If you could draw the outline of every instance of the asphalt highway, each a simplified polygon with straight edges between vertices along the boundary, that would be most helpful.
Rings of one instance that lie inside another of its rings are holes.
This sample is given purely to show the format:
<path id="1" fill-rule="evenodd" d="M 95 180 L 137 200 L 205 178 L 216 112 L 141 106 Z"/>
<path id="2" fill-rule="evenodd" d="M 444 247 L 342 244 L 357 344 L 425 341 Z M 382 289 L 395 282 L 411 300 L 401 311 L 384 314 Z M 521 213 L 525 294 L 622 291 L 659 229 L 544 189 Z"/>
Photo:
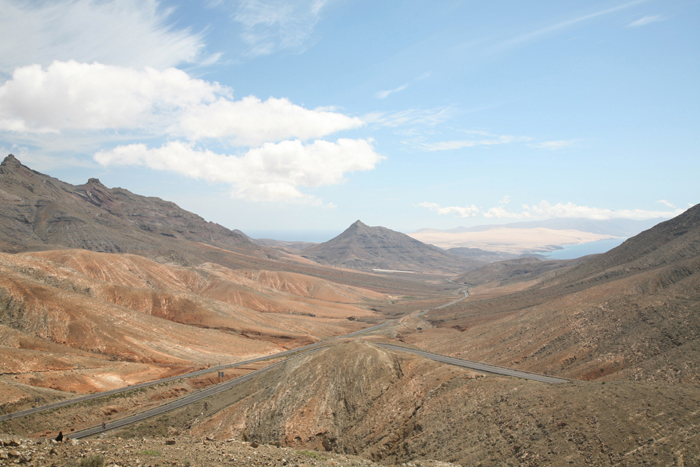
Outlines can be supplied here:
<path id="1" fill-rule="evenodd" d="M 394 323 L 395 320 L 390 320 L 383 323 L 345 335 L 270 355 L 253 359 L 227 364 L 210 367 L 205 369 L 152 381 L 87 395 L 7 414 L 0 415 L 0 422 L 17 418 L 94 399 L 122 393 L 142 388 L 186 378 L 196 377 L 218 371 L 241 366 L 265 360 L 274 359 L 282 357 L 288 357 L 294 354 L 319 348 L 339 339 L 349 338 L 374 331 L 382 328 Z"/>
<path id="2" fill-rule="evenodd" d="M 98 398 L 126 392 L 142 388 L 186 378 L 196 377 L 221 370 L 245 365 L 268 359 L 287 356 L 300 351 L 308 350 L 324 343 L 322 342 L 286 351 L 273 355 L 222 365 L 212 367 L 188 373 L 152 381 L 87 395 L 71 399 L 66 400 L 0 416 L 0 421 L 3 421 L 25 416 L 36 413 Z"/>
<path id="3" fill-rule="evenodd" d="M 142 412 L 138 414 L 108 423 L 105 430 L 100 425 L 86 430 L 69 434 L 70 438 L 77 439 L 101 433 L 105 431 L 118 428 L 150 418 L 185 406 L 222 392 L 249 380 L 284 363 L 284 361 L 281 361 L 264 368 L 217 385 L 212 386 L 193 394 L 186 396 L 164 405 Z M 319 348 L 308 350 L 303 353 L 308 353 L 321 349 Z"/>
<path id="4" fill-rule="evenodd" d="M 198 376 L 226 369 L 274 358 L 288 357 L 294 354 L 303 354 L 318 350 L 334 341 L 354 337 L 381 329 L 395 323 L 397 320 L 388 320 L 383 323 L 348 334 L 324 341 L 266 356 L 234 363 L 216 366 L 180 375 L 80 397 L 22 411 L 0 416 L 0 421 L 6 420 L 85 401 L 185 378 Z M 177 409 L 230 389 L 284 363 L 286 359 L 266 367 L 237 378 L 207 388 L 150 410 L 109 423 L 105 430 L 100 426 L 70 434 L 71 438 L 78 439 L 121 427 Z M 435 361 L 459 366 L 483 372 L 532 380 L 553 384 L 569 382 L 568 380 L 476 362 L 469 361 L 396 345 L 379 343 L 381 347 L 397 351 L 409 352 Z M 464 297 L 435 308 L 418 312 L 415 316 L 421 316 L 432 310 L 441 309 L 462 301 L 468 297 L 468 293 L 464 291 Z"/>
<path id="5" fill-rule="evenodd" d="M 483 372 L 532 380 L 552 384 L 565 383 L 571 381 L 567 379 L 557 378 L 539 374 L 511 369 L 477 362 L 470 361 L 419 350 L 391 344 L 378 343 L 377 345 L 384 348 L 392 350 L 412 353 L 436 361 L 448 364 L 464 367 Z"/>

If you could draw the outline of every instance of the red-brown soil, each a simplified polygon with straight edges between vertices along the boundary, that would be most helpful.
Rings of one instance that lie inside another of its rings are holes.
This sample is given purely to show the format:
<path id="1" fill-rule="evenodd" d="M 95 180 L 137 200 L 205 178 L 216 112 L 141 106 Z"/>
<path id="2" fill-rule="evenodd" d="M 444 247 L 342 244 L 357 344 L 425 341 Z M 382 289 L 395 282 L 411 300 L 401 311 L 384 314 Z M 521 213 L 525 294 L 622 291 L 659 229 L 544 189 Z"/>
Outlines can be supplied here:
<path id="1" fill-rule="evenodd" d="M 0 370 L 0 388 L 3 405 L 13 405 L 35 395 L 30 387 L 51 389 L 65 393 L 80 393 L 106 390 L 190 371 L 203 365 L 235 361 L 260 356 L 360 329 L 365 325 L 359 320 L 372 319 L 378 314 L 368 307 L 387 301 L 384 294 L 351 286 L 334 284 L 316 277 L 285 271 L 232 270 L 211 262 L 192 267 L 160 263 L 135 255 L 99 253 L 82 250 L 56 250 L 21 254 L 0 254 Z"/>

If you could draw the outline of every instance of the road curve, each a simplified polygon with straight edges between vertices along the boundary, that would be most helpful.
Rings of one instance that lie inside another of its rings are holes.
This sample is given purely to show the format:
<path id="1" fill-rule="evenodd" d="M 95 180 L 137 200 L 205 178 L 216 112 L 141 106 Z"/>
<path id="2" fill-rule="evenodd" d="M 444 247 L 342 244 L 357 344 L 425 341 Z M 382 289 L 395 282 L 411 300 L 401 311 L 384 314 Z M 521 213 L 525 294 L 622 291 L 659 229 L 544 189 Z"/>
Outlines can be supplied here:
<path id="1" fill-rule="evenodd" d="M 17 418 L 94 399 L 122 393 L 142 388 L 186 378 L 195 377 L 222 370 L 241 366 L 261 361 L 290 356 L 297 353 L 312 350 L 326 345 L 336 340 L 353 337 L 380 329 L 394 323 L 395 320 L 388 320 L 386 322 L 345 335 L 336 337 L 312 344 L 265 356 L 233 363 L 215 366 L 179 375 L 142 383 L 111 390 L 86 395 L 8 414 L 0 415 L 0 422 Z"/>
<path id="2" fill-rule="evenodd" d="M 354 337 L 381 329 L 395 323 L 397 319 L 392 319 L 379 324 L 344 335 L 335 337 L 327 340 L 266 356 L 228 364 L 220 365 L 175 376 L 78 397 L 8 414 L 0 415 L 0 422 L 17 418 L 94 399 L 108 396 L 181 379 L 194 377 L 226 369 L 245 365 L 265 360 L 286 357 L 302 352 L 307 352 L 318 349 L 329 344 L 334 341 Z M 172 402 L 160 407 L 169 407 L 168 409 L 155 413 L 159 408 L 154 409 L 109 424 L 109 429 L 117 428 L 188 404 L 205 397 L 218 393 L 243 382 L 276 366 L 285 361 L 282 361 L 262 369 L 220 384 Z M 458 299 L 435 308 L 419 312 L 417 316 L 423 315 L 431 310 L 444 308 L 467 298 L 469 294 L 464 290 L 464 296 Z M 80 436 L 82 437 L 101 432 L 101 427 L 96 427 L 79 433 L 91 433 Z M 180 401 L 185 401 L 180 405 L 174 406 Z M 71 436 L 76 438 L 76 433 Z"/>
<path id="3" fill-rule="evenodd" d="M 377 343 L 378 346 L 392 350 L 411 353 L 440 362 L 472 369 L 483 372 L 532 380 L 547 383 L 554 384 L 570 382 L 572 380 L 559 378 L 528 372 L 465 360 L 424 351 L 391 344 Z"/>
<path id="4" fill-rule="evenodd" d="M 150 410 L 109 423 L 105 430 L 98 426 L 71 434 L 71 438 L 78 439 L 97 434 L 109 430 L 123 427 L 182 407 L 220 393 L 245 382 L 284 363 L 285 360 L 248 374 L 211 387 Z M 567 380 L 480 363 L 468 361 L 395 345 L 379 343 L 379 346 L 392 350 L 408 352 L 437 361 L 495 374 L 523 378 L 548 383 L 565 383 Z M 322 346 L 318 346 L 299 355 L 304 355 L 319 350 Z"/>

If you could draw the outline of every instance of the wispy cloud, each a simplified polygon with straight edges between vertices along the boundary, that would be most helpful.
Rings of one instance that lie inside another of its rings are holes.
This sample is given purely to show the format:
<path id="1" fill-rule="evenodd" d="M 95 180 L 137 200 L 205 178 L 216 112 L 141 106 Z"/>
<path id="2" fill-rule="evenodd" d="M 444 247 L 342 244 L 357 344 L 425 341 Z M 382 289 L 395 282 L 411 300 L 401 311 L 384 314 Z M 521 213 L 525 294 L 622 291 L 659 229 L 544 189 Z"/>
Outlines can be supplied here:
<path id="1" fill-rule="evenodd" d="M 614 7 L 604 9 L 599 11 L 561 22 L 521 35 L 498 44 L 494 49 L 504 49 L 521 45 L 539 38 L 568 28 L 580 23 L 602 16 L 626 9 L 649 0 L 635 0 L 630 2 L 624 3 Z"/>
<path id="2" fill-rule="evenodd" d="M 443 207 L 436 203 L 426 202 L 422 202 L 413 206 L 418 207 L 423 207 L 442 215 L 455 215 L 463 218 L 476 216 L 481 211 L 475 205 Z"/>
<path id="3" fill-rule="evenodd" d="M 492 135 L 487 133 L 479 132 L 478 133 L 488 137 L 486 138 L 479 139 L 459 140 L 447 141 L 431 143 L 422 143 L 418 144 L 419 147 L 430 152 L 459 149 L 480 146 L 488 146 L 513 143 L 532 140 L 532 138 L 524 136 L 496 135 Z"/>
<path id="4" fill-rule="evenodd" d="M 670 208 L 675 209 L 677 207 L 668 201 L 663 199 L 656 202 L 664 205 Z"/>
<path id="5" fill-rule="evenodd" d="M 32 2 L 17 0 L 3 0 L 0 4 L 0 72 L 8 74 L 17 67 L 31 64 L 48 65 L 55 60 L 74 60 L 87 63 L 96 62 L 118 65 L 162 69 L 184 63 L 212 63 L 220 57 L 202 55 L 204 48 L 203 37 L 186 29 L 176 29 L 169 22 L 171 10 L 160 8 L 157 0 L 129 0 L 107 2 L 91 0 L 82 0 L 43 2 Z"/>
<path id="6" fill-rule="evenodd" d="M 240 0 L 232 19 L 243 27 L 241 38 L 249 47 L 246 54 L 250 56 L 268 55 L 281 50 L 304 51 L 316 25 L 320 19 L 320 12 L 329 0 Z"/>
<path id="7" fill-rule="evenodd" d="M 384 99 L 390 95 L 390 94 L 400 92 L 408 88 L 412 83 L 420 81 L 427 79 L 431 76 L 431 72 L 425 72 L 414 79 L 395 88 L 394 89 L 378 91 L 374 96 L 379 99 Z"/>
<path id="8" fill-rule="evenodd" d="M 680 214 L 684 210 L 677 209 L 670 211 L 657 211 L 637 209 L 624 209 L 616 210 L 586 206 L 577 205 L 573 203 L 558 203 L 553 205 L 546 201 L 542 201 L 536 205 L 522 205 L 522 211 L 517 213 L 495 212 L 490 217 L 540 218 L 581 218 L 601 220 L 614 219 L 627 219 L 642 220 L 656 218 L 669 218 Z"/>
<path id="9" fill-rule="evenodd" d="M 660 22 L 666 19 L 658 15 L 647 15 L 629 24 L 628 23 L 628 27 L 638 27 L 647 25 L 656 22 Z"/>
<path id="10" fill-rule="evenodd" d="M 538 143 L 533 143 L 528 146 L 541 149 L 558 150 L 570 147 L 576 144 L 580 140 L 559 140 L 555 141 L 549 141 Z"/>
<path id="11" fill-rule="evenodd" d="M 429 109 L 421 109 L 413 108 L 396 112 L 373 112 L 363 116 L 363 120 L 368 123 L 372 123 L 390 127 L 397 127 L 407 125 L 426 125 L 431 126 L 439 124 L 451 119 L 458 113 L 454 107 L 449 106 L 447 107 L 440 107 Z"/>
<path id="12" fill-rule="evenodd" d="M 671 206 L 673 211 L 657 211 L 637 209 L 631 209 L 611 210 L 611 209 L 577 205 L 573 203 L 558 203 L 553 205 L 546 201 L 542 201 L 537 205 L 523 205 L 520 211 L 509 211 L 503 205 L 490 208 L 486 210 L 482 210 L 473 205 L 465 207 L 455 206 L 448 206 L 444 207 L 436 203 L 425 202 L 414 205 L 418 207 L 427 208 L 442 215 L 455 215 L 459 217 L 471 217 L 481 213 L 486 218 L 535 219 L 562 218 L 582 218 L 599 220 L 618 219 L 628 219 L 641 220 L 659 218 L 670 218 L 680 214 L 684 211 Z"/>
<path id="13" fill-rule="evenodd" d="M 390 90 L 386 90 L 377 92 L 375 96 L 379 99 L 384 99 L 390 95 L 390 94 L 402 91 L 408 88 L 410 84 L 406 83 L 394 89 Z"/>

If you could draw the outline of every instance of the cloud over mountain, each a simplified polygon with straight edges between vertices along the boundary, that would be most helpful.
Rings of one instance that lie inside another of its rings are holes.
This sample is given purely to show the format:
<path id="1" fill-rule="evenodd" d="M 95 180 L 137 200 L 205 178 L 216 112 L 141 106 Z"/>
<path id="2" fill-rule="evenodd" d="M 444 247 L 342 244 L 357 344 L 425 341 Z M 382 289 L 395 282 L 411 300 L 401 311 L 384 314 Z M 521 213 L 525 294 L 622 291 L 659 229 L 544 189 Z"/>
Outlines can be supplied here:
<path id="1" fill-rule="evenodd" d="M 120 146 L 112 150 L 97 153 L 95 159 L 103 165 L 139 165 L 158 170 L 169 170 L 194 178 L 232 184 L 234 197 L 257 201 L 283 201 L 302 202 L 320 206 L 321 201 L 313 196 L 303 194 L 298 187 L 315 187 L 342 183 L 344 175 L 348 172 L 370 170 L 383 158 L 373 150 L 370 140 L 339 139 L 335 142 L 318 140 L 310 144 L 303 144 L 300 140 L 267 143 L 240 156 L 218 154 L 209 150 L 199 150 L 188 144 L 179 141 L 167 143 L 159 148 L 148 148 L 143 144 Z"/>

